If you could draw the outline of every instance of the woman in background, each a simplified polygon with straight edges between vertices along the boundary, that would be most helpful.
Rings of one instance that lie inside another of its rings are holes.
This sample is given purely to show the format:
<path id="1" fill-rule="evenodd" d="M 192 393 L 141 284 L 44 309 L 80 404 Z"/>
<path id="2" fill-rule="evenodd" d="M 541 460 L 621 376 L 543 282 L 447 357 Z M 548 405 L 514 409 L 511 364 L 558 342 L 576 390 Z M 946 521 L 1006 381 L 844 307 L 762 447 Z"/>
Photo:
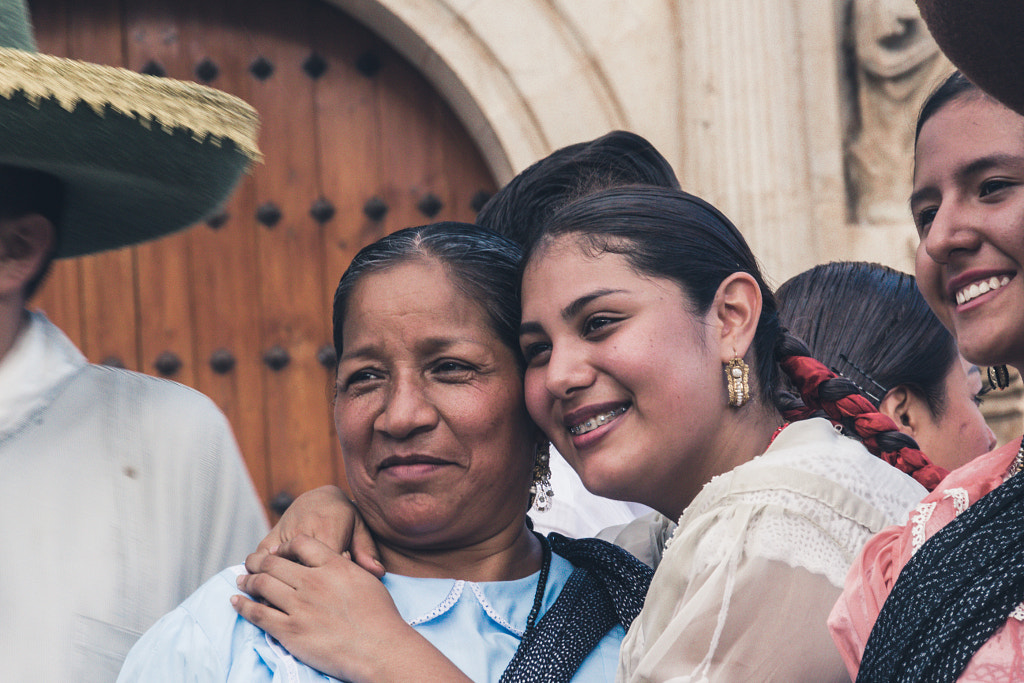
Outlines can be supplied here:
<path id="1" fill-rule="evenodd" d="M 855 382 L 876 408 L 893 419 L 902 432 L 912 437 L 933 463 L 951 470 L 996 447 L 996 440 L 979 409 L 985 390 L 978 367 L 964 361 L 957 351 L 955 340 L 927 305 L 912 276 L 878 264 L 858 262 L 834 262 L 812 268 L 786 281 L 776 292 L 782 323 L 791 333 L 806 343 L 815 359 Z"/>

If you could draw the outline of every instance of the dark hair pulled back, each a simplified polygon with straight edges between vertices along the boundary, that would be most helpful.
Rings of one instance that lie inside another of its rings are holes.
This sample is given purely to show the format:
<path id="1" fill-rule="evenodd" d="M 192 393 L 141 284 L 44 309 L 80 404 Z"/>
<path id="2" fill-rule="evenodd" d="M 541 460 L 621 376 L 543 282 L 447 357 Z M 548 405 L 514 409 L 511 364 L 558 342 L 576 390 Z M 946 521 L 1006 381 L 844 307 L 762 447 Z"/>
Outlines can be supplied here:
<path id="1" fill-rule="evenodd" d="M 876 408 L 889 390 L 903 385 L 924 399 L 933 415 L 941 417 L 945 404 L 945 379 L 958 358 L 955 341 L 930 308 L 918 289 L 913 276 L 878 264 L 861 262 L 834 262 L 814 267 L 788 280 L 776 292 L 781 320 L 791 333 L 806 343 L 813 356 L 832 369 L 855 382 Z"/>
<path id="2" fill-rule="evenodd" d="M 762 403 L 775 407 L 787 420 L 802 419 L 823 412 L 827 417 L 861 439 L 870 450 L 927 485 L 935 486 L 944 470 L 933 465 L 917 450 L 915 441 L 899 432 L 891 419 L 883 415 L 858 391 L 855 383 L 839 377 L 813 358 L 805 345 L 787 332 L 781 325 L 775 297 L 766 283 L 756 260 L 738 229 L 718 209 L 701 199 L 681 191 L 657 187 L 633 186 L 609 189 L 586 196 L 558 210 L 544 226 L 537 242 L 527 247 L 523 267 L 550 240 L 562 235 L 572 235 L 588 255 L 620 254 L 638 274 L 672 280 L 680 287 L 693 306 L 691 313 L 700 318 L 708 313 L 721 283 L 733 273 L 742 272 L 752 275 L 762 294 L 762 307 L 753 342 L 753 370 Z M 783 370 L 800 393 L 799 398 L 783 388 L 781 378 Z"/>
<path id="3" fill-rule="evenodd" d="M 928 97 L 923 104 L 917 119 L 915 134 L 915 148 L 923 126 L 927 121 L 946 105 L 965 96 L 991 98 L 967 78 L 960 71 L 955 71 L 946 78 Z"/>
<path id="4" fill-rule="evenodd" d="M 415 259 L 433 259 L 442 265 L 456 288 L 483 308 L 493 331 L 514 354 L 522 371 L 523 365 L 518 337 L 519 311 L 517 292 L 518 272 L 521 250 L 517 244 L 491 231 L 469 224 L 453 222 L 441 222 L 433 224 L 399 230 L 365 247 L 357 253 L 341 278 L 334 297 L 333 326 L 334 347 L 338 358 L 342 358 L 344 324 L 349 299 L 354 288 L 363 277 Z"/>
<path id="5" fill-rule="evenodd" d="M 637 184 L 658 186 L 679 189 L 679 183 L 669 163 L 649 141 L 633 132 L 613 131 L 591 141 L 576 143 L 559 149 L 524 170 L 498 191 L 481 209 L 476 220 L 477 224 L 495 231 L 525 246 L 531 245 L 538 237 L 544 223 L 556 210 L 575 199 L 606 188 Z"/>

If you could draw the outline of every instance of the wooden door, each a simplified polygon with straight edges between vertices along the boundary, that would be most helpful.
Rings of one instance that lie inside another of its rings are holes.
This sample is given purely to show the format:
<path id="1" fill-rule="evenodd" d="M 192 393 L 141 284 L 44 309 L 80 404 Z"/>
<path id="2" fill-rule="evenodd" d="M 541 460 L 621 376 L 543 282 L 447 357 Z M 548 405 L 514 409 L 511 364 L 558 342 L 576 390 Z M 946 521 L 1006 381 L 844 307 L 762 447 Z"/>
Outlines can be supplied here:
<path id="1" fill-rule="evenodd" d="M 188 231 L 138 247 L 58 263 L 34 304 L 65 330 L 90 359 L 177 380 L 210 395 L 227 414 L 261 496 L 272 510 L 281 510 L 294 494 L 325 483 L 345 484 L 329 407 L 334 368 L 329 309 L 339 276 L 358 248 L 398 228 L 440 220 L 472 220 L 476 210 L 494 189 L 494 181 L 459 121 L 421 75 L 378 37 L 331 5 L 317 0 L 30 0 L 40 51 L 205 83 L 240 96 L 261 113 L 260 143 L 266 160 L 245 179 L 220 215 Z"/>

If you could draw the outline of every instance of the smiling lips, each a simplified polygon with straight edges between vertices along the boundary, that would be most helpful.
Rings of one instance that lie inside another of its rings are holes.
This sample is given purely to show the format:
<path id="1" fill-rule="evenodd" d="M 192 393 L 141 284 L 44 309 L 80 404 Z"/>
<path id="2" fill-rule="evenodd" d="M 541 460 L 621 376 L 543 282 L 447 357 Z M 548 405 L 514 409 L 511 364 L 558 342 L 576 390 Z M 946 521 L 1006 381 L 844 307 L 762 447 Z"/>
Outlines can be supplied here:
<path id="1" fill-rule="evenodd" d="M 962 305 L 984 294 L 1001 288 L 1009 283 L 1011 279 L 1009 276 L 1004 275 L 1002 276 L 993 276 L 970 284 L 959 290 L 955 294 L 955 298 L 957 305 Z"/>
<path id="2" fill-rule="evenodd" d="M 378 467 L 378 471 L 394 468 L 417 466 L 440 466 L 452 464 L 451 462 L 445 460 L 424 455 L 413 455 L 409 456 L 391 456 L 382 461 Z"/>
<path id="3" fill-rule="evenodd" d="M 612 410 L 592 417 L 579 424 L 568 427 L 569 433 L 574 436 L 579 436 L 594 430 L 610 421 L 619 415 L 623 414 L 628 408 L 628 406 L 622 406 Z"/>

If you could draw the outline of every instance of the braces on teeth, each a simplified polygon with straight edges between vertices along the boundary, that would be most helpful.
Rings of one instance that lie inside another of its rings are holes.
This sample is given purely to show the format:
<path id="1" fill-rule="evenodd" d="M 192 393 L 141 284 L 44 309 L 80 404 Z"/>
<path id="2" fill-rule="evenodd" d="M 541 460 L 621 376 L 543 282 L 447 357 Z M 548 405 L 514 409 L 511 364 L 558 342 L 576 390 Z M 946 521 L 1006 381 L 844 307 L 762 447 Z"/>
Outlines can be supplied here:
<path id="1" fill-rule="evenodd" d="M 595 416 L 578 425 L 567 428 L 571 435 L 577 436 L 587 433 L 603 425 L 615 417 L 625 412 L 628 408 L 624 406 L 602 414 Z"/>
<path id="2" fill-rule="evenodd" d="M 955 298 L 958 305 L 961 305 L 981 295 L 1002 287 L 1009 283 L 1011 277 L 1005 276 L 1001 277 L 993 276 L 984 281 L 974 283 L 956 293 Z"/>

